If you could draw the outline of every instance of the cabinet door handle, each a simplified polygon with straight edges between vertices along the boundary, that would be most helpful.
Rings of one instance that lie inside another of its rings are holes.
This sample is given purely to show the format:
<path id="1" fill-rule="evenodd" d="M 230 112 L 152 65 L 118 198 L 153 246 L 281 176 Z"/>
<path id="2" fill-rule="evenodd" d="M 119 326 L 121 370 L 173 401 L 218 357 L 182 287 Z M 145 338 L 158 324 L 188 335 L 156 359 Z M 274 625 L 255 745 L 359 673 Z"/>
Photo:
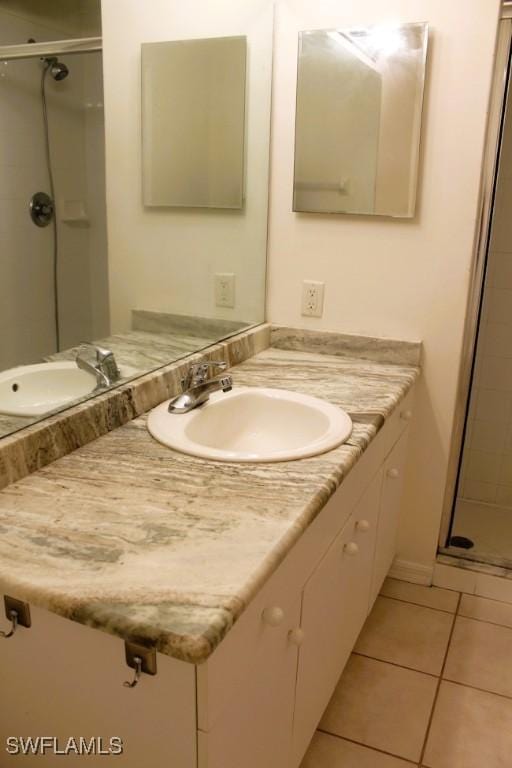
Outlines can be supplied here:
<path id="1" fill-rule="evenodd" d="M 295 646 L 300 647 L 304 640 L 305 636 L 305 632 L 300 626 L 289 631 L 288 636 L 289 642 Z"/>
<path id="2" fill-rule="evenodd" d="M 398 479 L 400 475 L 400 471 L 396 468 L 392 468 L 388 470 L 387 475 L 389 478 L 394 479 Z"/>
<path id="3" fill-rule="evenodd" d="M 264 609 L 262 616 L 263 621 L 268 625 L 274 627 L 279 626 L 283 622 L 284 618 L 284 611 L 280 607 L 276 606 L 272 606 Z"/>
<path id="4" fill-rule="evenodd" d="M 365 519 L 361 519 L 356 522 L 356 530 L 362 532 L 367 532 L 370 530 L 371 526 L 369 521 Z"/>
<path id="5" fill-rule="evenodd" d="M 350 542 L 344 545 L 343 551 L 350 556 L 354 556 L 358 554 L 359 552 L 359 546 L 354 542 Z"/>
<path id="6" fill-rule="evenodd" d="M 410 421 L 412 417 L 412 411 L 410 410 L 405 410 L 400 413 L 400 417 L 401 419 L 406 421 Z"/>

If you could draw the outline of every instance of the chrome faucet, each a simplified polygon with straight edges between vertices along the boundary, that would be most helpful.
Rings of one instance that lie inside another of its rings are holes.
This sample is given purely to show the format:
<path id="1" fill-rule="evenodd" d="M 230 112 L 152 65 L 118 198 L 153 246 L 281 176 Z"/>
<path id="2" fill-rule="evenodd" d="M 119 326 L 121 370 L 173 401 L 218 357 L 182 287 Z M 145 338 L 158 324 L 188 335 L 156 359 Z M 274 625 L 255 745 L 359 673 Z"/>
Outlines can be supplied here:
<path id="1" fill-rule="evenodd" d="M 169 413 L 185 413 L 197 407 L 207 401 L 211 393 L 221 390 L 225 392 L 231 391 L 233 384 L 232 377 L 228 375 L 209 379 L 208 374 L 211 369 L 225 370 L 227 366 L 226 362 L 210 361 L 191 366 L 186 375 L 181 381 L 183 393 L 171 400 L 168 407 Z"/>
<path id="2" fill-rule="evenodd" d="M 81 369 L 93 374 L 96 378 L 97 382 L 97 388 L 102 388 L 109 387 L 116 383 L 121 377 L 113 352 L 110 350 L 91 343 L 86 342 L 80 345 L 75 359 L 77 366 Z M 95 354 L 95 361 L 91 362 L 83 355 L 88 350 L 92 350 Z"/>

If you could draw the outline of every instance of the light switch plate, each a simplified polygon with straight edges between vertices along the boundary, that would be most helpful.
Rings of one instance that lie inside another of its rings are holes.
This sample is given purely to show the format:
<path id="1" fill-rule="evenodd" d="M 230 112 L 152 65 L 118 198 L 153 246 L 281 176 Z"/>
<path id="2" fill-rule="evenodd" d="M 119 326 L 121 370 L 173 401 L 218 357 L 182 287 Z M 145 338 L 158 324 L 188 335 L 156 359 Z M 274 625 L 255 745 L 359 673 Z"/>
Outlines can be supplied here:
<path id="1" fill-rule="evenodd" d="M 324 300 L 324 289 L 325 285 L 323 282 L 311 281 L 304 281 L 302 285 L 302 294 L 301 313 L 303 316 L 322 317 Z"/>
<path id="2" fill-rule="evenodd" d="M 220 307 L 235 308 L 235 273 L 215 273 L 215 305 Z"/>

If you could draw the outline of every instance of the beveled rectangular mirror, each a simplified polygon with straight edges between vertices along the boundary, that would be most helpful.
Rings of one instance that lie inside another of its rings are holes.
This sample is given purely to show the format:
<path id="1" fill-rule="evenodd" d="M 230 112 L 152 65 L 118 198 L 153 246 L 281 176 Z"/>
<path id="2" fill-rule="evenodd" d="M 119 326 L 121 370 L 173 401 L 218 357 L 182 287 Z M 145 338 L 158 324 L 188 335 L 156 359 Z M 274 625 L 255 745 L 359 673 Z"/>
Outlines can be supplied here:
<path id="1" fill-rule="evenodd" d="M 246 55 L 246 37 L 224 37 L 217 38 L 148 43 L 142 45 L 142 113 L 143 199 L 146 206 L 231 208 L 238 209 L 243 206 Z"/>
<path id="2" fill-rule="evenodd" d="M 301 32 L 299 36 L 293 210 L 297 212 L 318 212 L 413 217 L 415 210 L 420 136 L 428 31 L 427 23 L 412 23 L 352 29 L 336 29 Z"/>

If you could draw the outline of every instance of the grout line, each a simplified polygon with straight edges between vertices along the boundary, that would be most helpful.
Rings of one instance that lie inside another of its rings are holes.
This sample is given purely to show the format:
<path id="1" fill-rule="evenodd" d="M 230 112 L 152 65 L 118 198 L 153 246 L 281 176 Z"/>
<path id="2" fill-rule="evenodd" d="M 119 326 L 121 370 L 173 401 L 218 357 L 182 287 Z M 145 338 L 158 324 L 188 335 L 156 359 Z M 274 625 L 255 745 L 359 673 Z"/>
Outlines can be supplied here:
<path id="1" fill-rule="evenodd" d="M 469 615 L 459 613 L 458 616 L 462 618 L 483 623 L 489 624 L 493 626 L 496 626 L 511 630 L 512 632 L 512 626 L 504 624 L 494 621 L 490 621 L 486 619 L 479 618 L 472 616 L 467 616 Z"/>
<path id="2" fill-rule="evenodd" d="M 351 654 L 374 660 L 396 667 L 428 676 L 438 679 L 440 677 L 440 673 L 436 673 L 426 672 L 419 669 L 394 662 L 375 656 L 373 656 L 353 650 Z"/>
<path id="3" fill-rule="evenodd" d="M 380 597 L 415 606 L 444 613 L 451 615 L 455 615 L 455 611 L 450 611 L 445 609 L 432 607 L 421 603 L 406 599 L 379 593 L 378 597 Z"/>
<path id="4" fill-rule="evenodd" d="M 465 688 L 469 688 L 476 691 L 500 697 L 510 701 L 512 700 L 512 695 L 509 695 L 486 689 L 473 685 L 448 678 L 444 677 L 441 679 L 446 682 Z"/>
<path id="5" fill-rule="evenodd" d="M 420 756 L 419 765 L 422 765 L 424 761 L 427 744 L 432 725 L 434 713 L 438 699 L 442 679 L 448 656 L 455 627 L 456 620 L 459 610 L 462 598 L 462 593 L 459 593 L 459 596 L 455 613 L 454 615 L 442 666 L 438 680 L 429 718 L 426 730 L 422 748 Z"/>
<path id="6" fill-rule="evenodd" d="M 346 741 L 376 752 L 389 756 L 400 759 L 410 765 L 415 766 L 419 764 L 396 753 L 393 753 L 370 745 L 345 736 L 340 735 L 318 727 L 317 731 L 321 733 L 326 734 L 335 738 Z"/>

